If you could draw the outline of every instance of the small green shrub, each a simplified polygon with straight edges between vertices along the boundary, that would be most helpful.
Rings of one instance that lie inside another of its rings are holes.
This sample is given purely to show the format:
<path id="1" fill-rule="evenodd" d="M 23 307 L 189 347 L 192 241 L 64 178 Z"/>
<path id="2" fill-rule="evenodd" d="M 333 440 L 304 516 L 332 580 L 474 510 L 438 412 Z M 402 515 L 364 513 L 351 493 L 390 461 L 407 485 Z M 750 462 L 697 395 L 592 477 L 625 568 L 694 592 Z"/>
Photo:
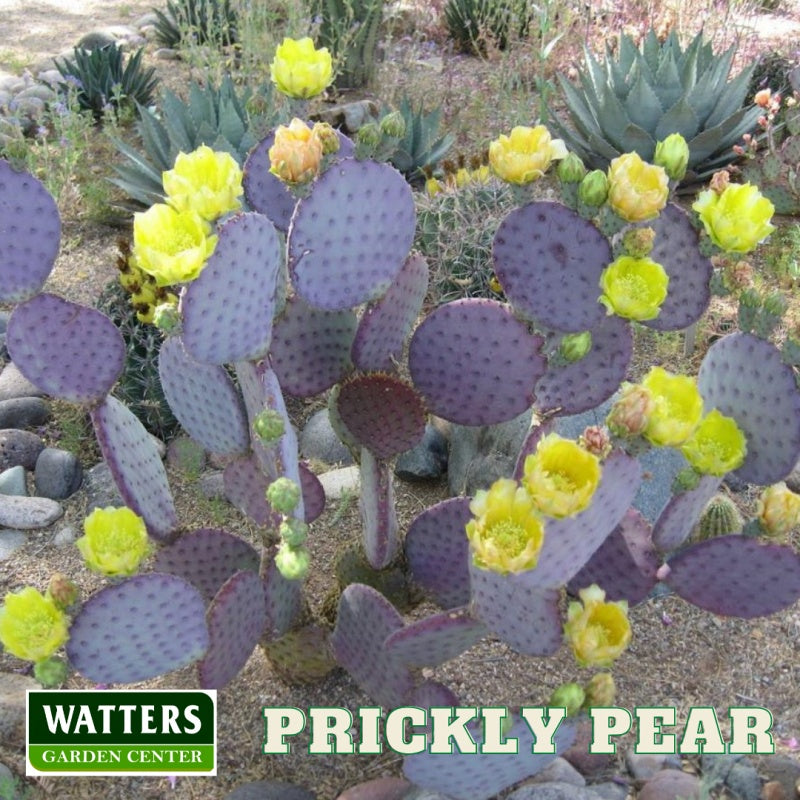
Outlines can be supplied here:
<path id="1" fill-rule="evenodd" d="M 155 39 L 161 46 L 178 49 L 188 44 L 203 45 L 208 44 L 218 47 L 230 46 L 238 41 L 237 15 L 229 0 L 168 0 L 166 12 L 154 9 L 157 19 L 155 26 Z"/>
<path id="2" fill-rule="evenodd" d="M 445 19 L 449 33 L 461 51 L 469 53 L 485 53 L 489 45 L 505 50 L 513 37 L 523 38 L 527 35 L 531 19 L 531 14 L 526 0 L 448 0 L 445 10 Z"/>

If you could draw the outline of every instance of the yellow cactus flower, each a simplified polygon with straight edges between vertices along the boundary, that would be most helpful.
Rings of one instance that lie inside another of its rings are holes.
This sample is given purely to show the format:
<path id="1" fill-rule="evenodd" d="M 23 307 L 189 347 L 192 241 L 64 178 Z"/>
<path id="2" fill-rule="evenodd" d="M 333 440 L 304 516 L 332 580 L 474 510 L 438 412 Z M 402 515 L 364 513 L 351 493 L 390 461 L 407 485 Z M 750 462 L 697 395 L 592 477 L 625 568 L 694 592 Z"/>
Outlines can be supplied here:
<path id="1" fill-rule="evenodd" d="M 663 167 L 646 163 L 636 152 L 624 154 L 612 160 L 608 170 L 609 191 L 608 196 L 609 205 L 620 217 L 629 222 L 643 221 L 656 217 L 666 204 L 669 191 L 669 179 Z"/>
<path id="2" fill-rule="evenodd" d="M 612 407 L 606 419 L 606 424 L 614 435 L 622 437 L 632 437 L 642 434 L 646 428 L 655 406 L 652 396 L 647 390 L 636 384 L 626 382 L 622 385 L 620 395 Z"/>
<path id="3" fill-rule="evenodd" d="M 201 272 L 217 243 L 217 235 L 210 235 L 210 225 L 194 211 L 179 212 L 167 204 L 154 204 L 149 210 L 134 214 L 134 250 L 138 266 L 154 278 L 158 286 L 167 286 L 194 280 Z"/>
<path id="4" fill-rule="evenodd" d="M 720 477 L 742 465 L 747 451 L 746 437 L 733 418 L 721 414 L 717 409 L 713 409 L 702 420 L 694 432 L 681 447 L 681 451 L 691 466 L 701 473 Z"/>
<path id="5" fill-rule="evenodd" d="M 771 234 L 776 228 L 770 222 L 774 213 L 774 207 L 770 200 L 763 196 L 757 187 L 748 183 L 742 184 L 729 183 L 720 194 L 710 189 L 700 193 L 691 208 L 697 212 L 710 239 L 723 251 L 737 253 L 747 253 L 754 249 L 758 243 Z"/>
<path id="6" fill-rule="evenodd" d="M 428 196 L 432 197 L 441 192 L 444 191 L 444 186 L 437 178 L 433 177 L 426 178 L 425 189 Z"/>
<path id="7" fill-rule="evenodd" d="M 501 135 L 489 145 L 489 162 L 492 169 L 500 178 L 510 183 L 522 185 L 529 183 L 543 176 L 553 161 L 567 157 L 567 150 L 563 140 L 553 139 L 544 125 L 533 127 L 518 126 L 512 129 L 510 136 Z"/>
<path id="8" fill-rule="evenodd" d="M 141 562 L 149 555 L 151 549 L 144 521 L 128 507 L 115 508 L 108 507 L 95 509 L 84 521 L 84 536 L 77 540 L 76 544 L 90 569 L 110 577 L 129 576 L 137 572 Z"/>
<path id="9" fill-rule="evenodd" d="M 271 164 L 270 171 L 287 184 L 303 184 L 314 178 L 319 172 L 323 154 L 323 144 L 310 128 L 300 119 L 294 118 L 288 126 L 281 125 L 276 129 L 274 142 L 268 153 Z"/>
<path id="10" fill-rule="evenodd" d="M 331 54 L 326 47 L 316 49 L 311 38 L 307 37 L 297 40 L 286 37 L 278 47 L 270 67 L 271 78 L 278 90 L 289 97 L 299 99 L 308 99 L 321 93 L 331 82 L 333 76 Z"/>
<path id="11" fill-rule="evenodd" d="M 503 478 L 494 482 L 488 491 L 479 490 L 470 504 L 470 510 L 475 517 L 466 524 L 466 532 L 471 546 L 473 562 L 477 567 L 505 574 L 530 570 L 536 566 L 544 538 L 544 526 L 531 496 L 513 480 Z"/>
<path id="12" fill-rule="evenodd" d="M 616 314 L 621 317 L 639 321 L 650 320 L 658 316 L 662 304 L 666 298 L 669 278 L 662 265 L 646 257 L 636 258 L 629 256 L 621 256 L 605 268 L 601 275 L 600 282 L 602 293 L 598 300 L 607 308 L 609 314 Z"/>
<path id="13" fill-rule="evenodd" d="M 179 212 L 193 211 L 209 222 L 241 207 L 240 197 L 243 193 L 242 180 L 242 171 L 235 159 L 228 152 L 217 152 L 203 144 L 191 153 L 179 153 L 173 169 L 162 173 L 162 180 L 168 203 Z"/>
<path id="14" fill-rule="evenodd" d="M 768 535 L 778 537 L 785 535 L 800 524 L 800 496 L 787 488 L 785 482 L 779 482 L 765 489 L 759 498 L 757 510 L 757 517 L 763 529 Z"/>
<path id="15" fill-rule="evenodd" d="M 0 642 L 8 652 L 19 658 L 37 663 L 48 658 L 69 639 L 67 616 L 58 607 L 52 598 L 44 596 L 33 587 L 26 587 L 15 593 L 8 593 L 0 610 Z"/>
<path id="16" fill-rule="evenodd" d="M 631 628 L 627 616 L 628 606 L 627 601 L 605 602 L 605 592 L 595 584 L 578 592 L 582 602 L 571 602 L 568 607 L 567 621 L 564 627 L 565 636 L 572 649 L 578 664 L 583 667 L 591 666 L 608 667 L 618 658 L 627 647 L 631 639 Z"/>
<path id="17" fill-rule="evenodd" d="M 536 451 L 527 457 L 524 464 L 524 485 L 539 509 L 545 515 L 558 518 L 568 517 L 583 511 L 590 503 L 600 480 L 601 468 L 599 458 L 583 448 L 573 440 L 563 438 L 556 434 L 549 434 L 539 441 Z"/>
<path id="18" fill-rule="evenodd" d="M 640 384 L 651 396 L 654 405 L 642 434 L 653 444 L 660 446 L 678 446 L 689 438 L 699 424 L 703 411 L 703 401 L 696 384 L 696 380 L 690 376 L 672 374 L 660 367 L 652 367 Z"/>

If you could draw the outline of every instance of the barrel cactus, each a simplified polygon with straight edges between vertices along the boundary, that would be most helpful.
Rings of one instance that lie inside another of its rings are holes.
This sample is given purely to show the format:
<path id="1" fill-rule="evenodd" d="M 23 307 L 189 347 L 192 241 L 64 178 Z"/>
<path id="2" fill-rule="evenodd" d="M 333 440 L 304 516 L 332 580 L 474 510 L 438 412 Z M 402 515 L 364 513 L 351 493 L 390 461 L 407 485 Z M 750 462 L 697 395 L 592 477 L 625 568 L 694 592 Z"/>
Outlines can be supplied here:
<path id="1" fill-rule="evenodd" d="M 718 56 L 699 33 L 684 50 L 674 30 L 662 44 L 652 28 L 639 48 L 627 34 L 621 36 L 616 57 L 608 50 L 602 63 L 586 48 L 580 87 L 573 86 L 562 74 L 558 76 L 573 127 L 569 128 L 552 115 L 552 124 L 568 145 L 593 167 L 605 168 L 610 160 L 625 152 L 635 151 L 645 160 L 652 160 L 657 142 L 676 132 L 686 139 L 690 152 L 686 183 L 701 181 L 736 158 L 732 149 L 744 135 L 755 128 L 760 111 L 757 106 L 745 106 L 753 66 L 746 68 L 729 82 L 728 77 L 735 52 L 735 45 Z"/>
<path id="2" fill-rule="evenodd" d="M 719 536 L 731 534 L 740 532 L 745 524 L 741 513 L 733 501 L 726 494 L 717 494 L 709 502 L 705 509 L 695 530 L 694 534 L 695 540 L 704 540 Z"/>

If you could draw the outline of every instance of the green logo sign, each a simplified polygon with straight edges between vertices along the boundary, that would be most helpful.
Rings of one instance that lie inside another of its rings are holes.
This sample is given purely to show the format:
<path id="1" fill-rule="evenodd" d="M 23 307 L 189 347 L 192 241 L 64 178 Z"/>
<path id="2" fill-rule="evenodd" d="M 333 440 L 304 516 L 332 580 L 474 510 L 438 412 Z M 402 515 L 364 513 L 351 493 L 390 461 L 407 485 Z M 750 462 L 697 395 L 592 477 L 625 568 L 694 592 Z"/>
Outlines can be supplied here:
<path id="1" fill-rule="evenodd" d="M 27 693 L 27 774 L 74 775 L 216 775 L 216 691 L 177 691 L 155 690 L 110 691 L 106 690 L 60 691 L 33 690 Z"/>

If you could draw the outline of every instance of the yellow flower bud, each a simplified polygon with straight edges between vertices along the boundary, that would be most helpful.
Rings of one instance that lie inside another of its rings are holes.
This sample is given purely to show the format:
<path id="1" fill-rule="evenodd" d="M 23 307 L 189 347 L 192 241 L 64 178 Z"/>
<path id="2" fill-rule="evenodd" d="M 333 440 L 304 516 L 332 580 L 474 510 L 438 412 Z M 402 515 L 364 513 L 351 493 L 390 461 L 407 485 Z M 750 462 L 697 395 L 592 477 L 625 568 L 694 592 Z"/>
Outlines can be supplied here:
<path id="1" fill-rule="evenodd" d="M 758 500 L 757 517 L 764 531 L 769 535 L 777 537 L 785 535 L 800 524 L 800 496 L 787 488 L 785 482 L 779 482 L 765 489 Z"/>
<path id="2" fill-rule="evenodd" d="M 240 197 L 243 193 L 242 180 L 242 171 L 235 159 L 228 152 L 216 152 L 206 145 L 202 145 L 190 154 L 179 152 L 173 169 L 162 173 L 162 180 L 169 204 L 178 211 L 194 211 L 205 220 L 210 221 L 241 207 Z"/>
<path id="3" fill-rule="evenodd" d="M 297 40 L 286 37 L 277 49 L 270 67 L 271 78 L 278 90 L 289 97 L 299 99 L 308 99 L 321 93 L 332 81 L 332 58 L 327 48 L 315 49 L 312 39 L 307 37 Z"/>
<path id="4" fill-rule="evenodd" d="M 658 316 L 662 304 L 666 298 L 669 279 L 663 267 L 649 258 L 635 258 L 628 256 L 620 256 L 601 273 L 600 286 L 603 292 L 598 300 L 608 309 L 608 313 L 639 321 L 650 320 Z"/>
<path id="5" fill-rule="evenodd" d="M 770 222 L 774 213 L 774 207 L 770 200 L 761 195 L 757 187 L 750 184 L 734 184 L 730 183 L 720 194 L 712 190 L 701 192 L 692 207 L 697 212 L 710 239 L 725 252 L 745 253 L 754 249 L 758 243 L 767 237 L 776 229 Z"/>
<path id="6" fill-rule="evenodd" d="M 67 616 L 57 606 L 54 600 L 43 595 L 33 587 L 26 587 L 15 593 L 8 593 L 0 610 L 0 641 L 7 651 L 16 657 L 36 663 L 45 660 L 69 639 Z"/>
<path id="7" fill-rule="evenodd" d="M 612 407 L 606 420 L 606 424 L 614 435 L 622 437 L 632 437 L 642 434 L 646 428 L 651 414 L 655 407 L 654 400 L 647 390 L 636 384 L 623 383 L 619 397 Z"/>
<path id="8" fill-rule="evenodd" d="M 693 433 L 700 421 L 703 410 L 703 401 L 694 378 L 689 376 L 672 374 L 660 367 L 652 367 L 640 385 L 652 396 L 653 408 L 643 434 L 651 443 L 660 446 L 677 446 L 686 441 Z"/>
<path id="9" fill-rule="evenodd" d="M 609 707 L 614 705 L 616 689 L 612 674 L 607 672 L 595 674 L 586 685 L 584 688 L 585 694 L 584 708 L 588 709 L 594 707 Z"/>
<path id="10" fill-rule="evenodd" d="M 330 155 L 339 151 L 340 147 L 340 142 L 339 137 L 335 129 L 329 123 L 316 122 L 311 131 L 322 144 L 323 155 Z"/>
<path id="11" fill-rule="evenodd" d="M 565 636 L 579 665 L 584 667 L 589 666 L 609 667 L 627 647 L 631 639 L 631 629 L 627 616 L 628 605 L 626 601 L 605 602 L 605 592 L 595 584 L 578 592 L 582 602 L 573 602 L 569 604 L 567 621 L 564 627 Z"/>
<path id="12" fill-rule="evenodd" d="M 544 541 L 544 527 L 533 500 L 527 492 L 511 479 L 499 479 L 487 490 L 479 490 L 470 504 L 473 517 L 465 526 L 472 553 L 473 562 L 477 567 L 505 574 L 521 572 L 535 567 Z"/>
<path id="13" fill-rule="evenodd" d="M 657 143 L 653 160 L 654 165 L 663 167 L 670 179 L 678 181 L 682 180 L 687 170 L 690 153 L 689 148 L 684 137 L 678 133 L 674 133 Z"/>
<path id="14" fill-rule="evenodd" d="M 545 126 L 540 125 L 533 128 L 518 126 L 512 129 L 510 136 L 501 135 L 489 145 L 489 160 L 492 170 L 502 179 L 508 182 L 521 185 L 529 183 L 543 176 L 553 161 L 567 157 L 567 151 L 563 141 L 558 139 L 554 140 Z"/>
<path id="15" fill-rule="evenodd" d="M 669 191 L 669 179 L 663 167 L 646 163 L 636 152 L 624 154 L 612 160 L 608 172 L 609 188 L 608 201 L 610 206 L 620 217 L 629 222 L 643 221 L 656 217 L 666 204 Z"/>
<path id="16" fill-rule="evenodd" d="M 211 226 L 194 211 L 179 212 L 167 204 L 154 204 L 149 210 L 134 215 L 134 249 L 139 267 L 155 278 L 157 286 L 166 286 L 193 280 L 199 275 L 216 246 L 217 235 L 209 235 Z"/>
<path id="17" fill-rule="evenodd" d="M 645 258 L 651 253 L 655 240 L 656 232 L 650 227 L 638 227 L 626 231 L 623 236 L 622 243 L 624 254 L 636 258 Z"/>
<path id="18" fill-rule="evenodd" d="M 548 516 L 559 518 L 569 517 L 582 511 L 589 506 L 600 479 L 601 469 L 598 457 L 584 449 L 574 441 L 560 437 L 556 434 L 549 434 L 539 441 L 536 451 L 525 459 L 523 484 L 542 513 Z"/>
<path id="19" fill-rule="evenodd" d="M 151 549 L 144 521 L 128 507 L 115 508 L 96 508 L 84 521 L 84 536 L 77 540 L 76 544 L 90 569 L 94 571 L 110 577 L 130 576 L 137 572 L 141 563 L 149 554 Z"/>
<path id="20" fill-rule="evenodd" d="M 289 126 L 280 126 L 276 129 L 274 142 L 268 153 L 271 164 L 270 171 L 287 184 L 303 184 L 314 178 L 319 172 L 323 154 L 323 146 L 320 140 L 303 121 L 296 118 L 291 121 Z"/>
<path id="21" fill-rule="evenodd" d="M 728 472 L 738 468 L 743 463 L 747 450 L 746 438 L 734 419 L 722 414 L 714 408 L 702 420 L 694 432 L 681 447 L 681 451 L 691 466 L 701 473 L 722 477 Z"/>

